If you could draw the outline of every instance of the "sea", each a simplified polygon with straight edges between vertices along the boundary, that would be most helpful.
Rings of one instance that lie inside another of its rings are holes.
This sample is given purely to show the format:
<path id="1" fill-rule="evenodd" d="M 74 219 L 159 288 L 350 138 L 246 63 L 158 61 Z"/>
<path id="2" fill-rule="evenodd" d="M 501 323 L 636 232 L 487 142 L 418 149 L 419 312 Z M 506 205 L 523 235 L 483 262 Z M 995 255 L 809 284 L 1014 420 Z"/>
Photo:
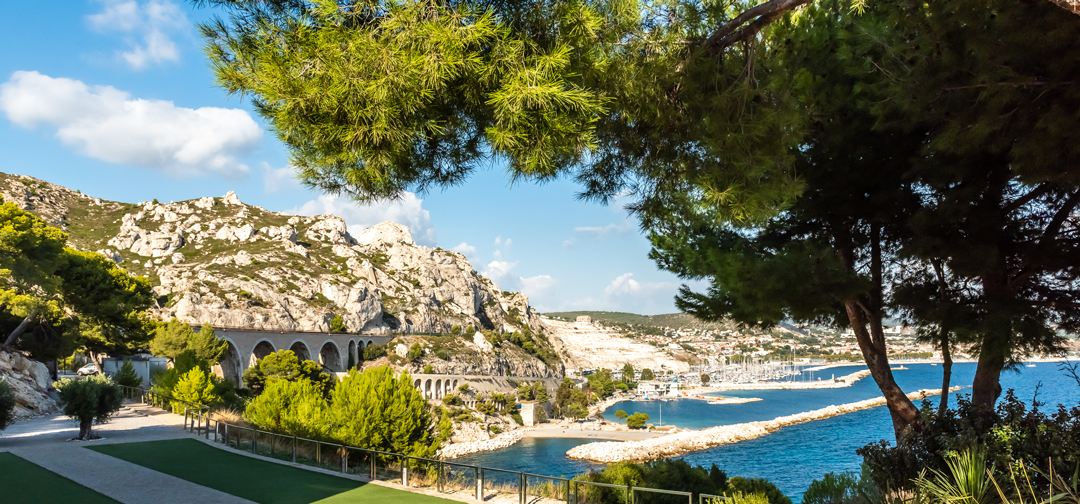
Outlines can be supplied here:
<path id="1" fill-rule="evenodd" d="M 679 456 L 692 464 L 708 467 L 715 463 L 731 477 L 764 478 L 774 483 L 796 503 L 801 502 L 802 493 L 812 481 L 829 472 L 859 471 L 862 460 L 855 450 L 877 440 L 893 441 L 891 419 L 884 406 L 787 427 L 763 437 Z M 714 394 L 729 397 L 755 397 L 763 400 L 741 404 L 711 405 L 702 400 L 682 399 L 667 401 L 626 401 L 617 403 L 605 411 L 605 418 L 612 419 L 616 410 L 647 413 L 652 423 L 694 429 L 772 419 L 781 416 L 878 397 L 880 392 L 872 378 L 867 376 L 849 388 L 797 390 L 731 391 Z M 597 440 L 578 438 L 527 438 L 508 448 L 461 457 L 455 461 L 467 464 L 567 478 L 591 470 L 601 470 L 604 465 L 569 459 L 564 455 L 570 448 Z M 1029 404 L 1036 399 L 1044 410 L 1055 410 L 1059 404 L 1069 407 L 1080 405 L 1080 386 L 1054 362 L 1036 362 L 1002 374 L 1002 389 L 1012 389 L 1018 398 Z M 896 381 L 906 392 L 941 387 L 942 365 L 904 364 L 907 369 L 893 370 Z M 798 379 L 818 381 L 850 374 L 866 366 L 846 366 L 811 372 L 806 370 Z M 976 367 L 976 363 L 955 363 L 951 381 L 952 386 L 970 386 Z M 955 404 L 955 394 L 971 394 L 968 389 L 950 394 L 950 403 Z M 940 397 L 932 395 L 929 400 L 935 409 Z"/>

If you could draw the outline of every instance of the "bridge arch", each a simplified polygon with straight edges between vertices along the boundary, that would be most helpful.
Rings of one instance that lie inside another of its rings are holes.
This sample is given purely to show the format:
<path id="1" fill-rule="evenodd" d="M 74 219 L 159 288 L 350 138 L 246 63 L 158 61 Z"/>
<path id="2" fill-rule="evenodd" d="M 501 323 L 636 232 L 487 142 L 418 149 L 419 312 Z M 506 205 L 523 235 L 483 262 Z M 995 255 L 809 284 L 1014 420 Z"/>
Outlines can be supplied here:
<path id="1" fill-rule="evenodd" d="M 359 360 L 356 352 L 357 350 L 356 340 L 350 340 L 348 347 L 348 357 L 346 361 L 346 366 L 348 363 L 348 361 L 352 361 L 354 364 L 360 361 Z"/>
<path id="2" fill-rule="evenodd" d="M 440 399 L 442 396 L 442 380 L 438 378 L 435 382 L 434 397 L 436 399 Z"/>
<path id="3" fill-rule="evenodd" d="M 230 338 L 223 338 L 228 345 L 226 353 L 223 359 L 219 364 L 221 372 L 223 378 L 231 381 L 236 387 L 240 387 L 241 383 L 242 369 L 242 363 L 240 355 L 236 345 Z"/>
<path id="4" fill-rule="evenodd" d="M 429 377 L 425 382 L 423 397 L 426 399 L 431 399 L 432 397 L 431 393 L 432 385 L 432 381 Z"/>
<path id="5" fill-rule="evenodd" d="M 327 340 L 322 346 L 319 352 L 319 363 L 333 372 L 338 372 L 343 371 L 342 356 L 339 347 L 331 340 Z"/>
<path id="6" fill-rule="evenodd" d="M 254 346 L 251 352 L 250 357 L 249 366 L 252 366 L 256 365 L 258 361 L 270 354 L 276 352 L 276 349 L 273 344 L 268 339 L 262 338 Z"/>
<path id="7" fill-rule="evenodd" d="M 311 357 L 311 353 L 306 342 L 301 339 L 296 339 L 290 345 L 289 350 L 293 351 L 299 360 L 313 360 Z"/>

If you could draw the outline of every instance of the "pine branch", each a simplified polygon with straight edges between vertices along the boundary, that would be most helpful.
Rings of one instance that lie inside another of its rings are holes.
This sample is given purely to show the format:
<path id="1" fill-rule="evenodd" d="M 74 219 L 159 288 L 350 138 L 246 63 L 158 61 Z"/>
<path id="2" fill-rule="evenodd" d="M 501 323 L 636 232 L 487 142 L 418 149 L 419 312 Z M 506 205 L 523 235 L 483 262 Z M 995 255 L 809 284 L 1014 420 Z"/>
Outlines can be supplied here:
<path id="1" fill-rule="evenodd" d="M 719 52 L 738 41 L 747 40 L 773 21 L 788 11 L 811 2 L 813 0 L 772 0 L 747 10 L 715 31 L 706 41 L 704 45 L 715 53 Z"/>

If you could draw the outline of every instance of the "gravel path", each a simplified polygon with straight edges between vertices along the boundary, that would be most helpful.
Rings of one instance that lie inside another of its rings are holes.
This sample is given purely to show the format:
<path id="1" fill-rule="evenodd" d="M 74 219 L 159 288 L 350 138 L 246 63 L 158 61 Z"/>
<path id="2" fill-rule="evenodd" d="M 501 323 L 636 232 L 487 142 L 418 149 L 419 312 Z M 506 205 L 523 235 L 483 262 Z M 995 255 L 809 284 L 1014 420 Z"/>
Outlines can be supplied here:
<path id="1" fill-rule="evenodd" d="M 178 427 L 183 423 L 182 417 L 145 407 L 127 404 L 110 423 L 95 427 L 95 432 L 104 438 L 90 442 L 68 441 L 79 433 L 76 424 L 63 415 L 58 415 L 19 422 L 11 426 L 0 435 L 0 451 L 9 451 L 16 455 L 125 504 L 138 504 L 152 502 L 159 504 L 178 504 L 205 503 L 238 504 L 252 502 L 83 448 L 88 445 L 134 442 L 191 437 Z"/>

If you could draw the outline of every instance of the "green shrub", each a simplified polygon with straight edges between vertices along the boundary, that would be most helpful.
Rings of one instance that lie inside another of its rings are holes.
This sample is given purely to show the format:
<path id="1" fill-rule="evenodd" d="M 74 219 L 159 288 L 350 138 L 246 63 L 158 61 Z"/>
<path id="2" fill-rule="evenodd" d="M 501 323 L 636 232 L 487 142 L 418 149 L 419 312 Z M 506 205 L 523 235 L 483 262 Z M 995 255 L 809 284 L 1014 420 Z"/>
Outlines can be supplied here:
<path id="1" fill-rule="evenodd" d="M 869 474 L 867 467 L 863 466 L 861 475 L 851 472 L 838 474 L 830 473 L 824 475 L 822 479 L 813 481 L 803 495 L 803 504 L 874 504 L 882 501 L 881 495 Z"/>
<path id="2" fill-rule="evenodd" d="M 446 349 L 442 348 L 437 348 L 434 353 L 437 357 L 442 360 L 447 361 L 449 360 L 449 355 Z"/>
<path id="3" fill-rule="evenodd" d="M 130 360 L 124 360 L 119 371 L 115 374 L 114 379 L 116 383 L 122 386 L 136 388 L 141 386 L 143 382 L 142 378 L 139 376 Z"/>
<path id="4" fill-rule="evenodd" d="M 443 403 L 452 406 L 464 406 L 464 401 L 458 395 L 454 394 L 447 394 L 442 399 Z"/>
<path id="5" fill-rule="evenodd" d="M 434 372 L 433 368 L 431 364 L 425 364 L 425 365 L 423 369 L 423 374 L 433 374 Z"/>
<path id="6" fill-rule="evenodd" d="M 467 393 L 470 389 L 470 384 L 466 383 L 459 386 L 458 389 L 462 394 Z"/>
<path id="7" fill-rule="evenodd" d="M 465 328 L 464 335 L 470 339 L 474 336 L 476 332 L 476 328 L 473 326 L 469 326 Z"/>
<path id="8" fill-rule="evenodd" d="M 644 381 L 653 380 L 656 378 L 652 370 L 646 368 L 641 371 L 641 375 L 640 379 Z"/>
<path id="9" fill-rule="evenodd" d="M 510 414 L 511 418 L 519 425 L 524 425 L 524 422 L 522 417 L 519 412 L 516 411 Z"/>
<path id="10" fill-rule="evenodd" d="M 681 459 L 664 459 L 641 464 L 622 462 L 611 464 L 601 471 L 588 473 L 573 479 L 617 485 L 632 485 L 636 487 L 675 489 L 700 494 L 723 495 L 728 489 L 726 473 L 715 465 L 708 469 L 701 466 L 693 466 Z M 581 502 L 626 503 L 626 488 L 605 488 L 582 485 L 578 487 L 583 490 L 581 497 Z M 638 502 L 644 501 L 639 498 Z"/>
<path id="11" fill-rule="evenodd" d="M 292 350 L 279 350 L 259 360 L 256 365 L 249 368 L 243 373 L 242 380 L 246 387 L 257 393 L 261 393 L 266 382 L 272 379 L 282 379 L 290 381 L 306 380 L 319 384 L 327 396 L 334 385 L 334 377 L 322 372 L 322 368 L 318 363 L 308 360 L 300 360 Z"/>
<path id="12" fill-rule="evenodd" d="M 180 400 L 199 405 L 208 405 L 216 403 L 220 400 L 214 391 L 214 385 L 211 380 L 209 374 L 199 367 L 195 367 L 183 375 L 173 389 L 173 397 Z"/>
<path id="13" fill-rule="evenodd" d="M 742 492 L 735 492 L 727 495 L 728 499 L 724 500 L 714 498 L 711 504 L 770 504 L 770 502 L 766 496 L 761 494 L 746 494 Z"/>
<path id="14" fill-rule="evenodd" d="M 733 477 L 728 480 L 728 486 L 729 492 L 735 493 L 740 492 L 747 495 L 754 494 L 760 494 L 765 496 L 770 504 L 792 504 L 791 499 L 784 495 L 782 491 L 772 483 L 764 479 L 752 478 Z"/>
<path id="15" fill-rule="evenodd" d="M 489 426 L 489 432 L 496 435 L 500 434 L 502 432 L 501 428 L 497 425 L 493 424 Z"/>
<path id="16" fill-rule="evenodd" d="M 244 413 L 245 420 L 260 429 L 283 434 L 320 440 L 329 439 L 332 419 L 321 385 L 307 380 L 292 381 L 274 378 L 266 382 L 263 392 L 249 402 Z"/>
<path id="17" fill-rule="evenodd" d="M 365 361 L 369 361 L 374 360 L 386 355 L 386 350 L 385 345 L 371 344 L 364 348 L 363 356 Z"/>
<path id="18" fill-rule="evenodd" d="M 453 325 L 450 330 L 450 334 L 454 336 L 457 336 L 461 334 L 461 326 L 457 325 Z"/>
<path id="19" fill-rule="evenodd" d="M 331 397 L 331 410 L 335 427 L 333 436 L 340 442 L 353 446 L 421 457 L 430 457 L 436 454 L 441 445 L 433 425 L 430 406 L 412 384 L 411 377 L 407 372 L 398 377 L 390 367 L 382 366 L 359 373 L 352 371 L 335 387 Z"/>
<path id="20" fill-rule="evenodd" d="M 0 431 L 4 430 L 9 425 L 14 421 L 14 408 L 16 404 L 16 400 L 14 392 L 7 382 L 5 377 L 0 376 Z"/>
<path id="21" fill-rule="evenodd" d="M 98 375 L 77 380 L 67 379 L 52 384 L 58 391 L 63 405 L 63 413 L 79 423 L 80 427 L 78 439 L 85 440 L 93 439 L 92 428 L 94 421 L 99 424 L 106 423 L 121 407 L 123 403 L 123 393 L 121 387 L 104 375 Z"/>
<path id="22" fill-rule="evenodd" d="M 640 429 L 645 427 L 650 418 L 648 414 L 637 412 L 630 415 L 626 419 L 626 423 L 629 428 L 634 429 Z"/>
<path id="23" fill-rule="evenodd" d="M 345 323 L 343 319 L 340 315 L 334 315 L 329 324 L 330 328 L 330 332 L 335 333 L 344 333 L 348 332 L 348 328 Z"/>
<path id="24" fill-rule="evenodd" d="M 415 360 L 419 358 L 423 355 L 423 349 L 421 345 L 417 342 L 412 345 L 408 351 L 407 356 L 407 360 Z"/>

